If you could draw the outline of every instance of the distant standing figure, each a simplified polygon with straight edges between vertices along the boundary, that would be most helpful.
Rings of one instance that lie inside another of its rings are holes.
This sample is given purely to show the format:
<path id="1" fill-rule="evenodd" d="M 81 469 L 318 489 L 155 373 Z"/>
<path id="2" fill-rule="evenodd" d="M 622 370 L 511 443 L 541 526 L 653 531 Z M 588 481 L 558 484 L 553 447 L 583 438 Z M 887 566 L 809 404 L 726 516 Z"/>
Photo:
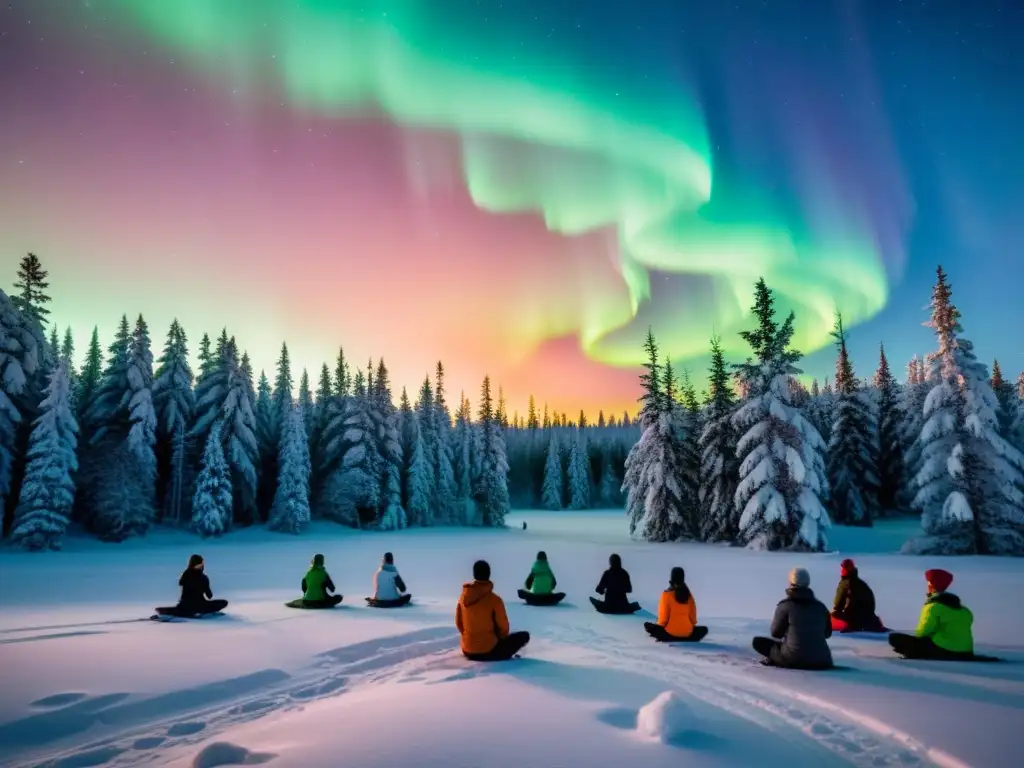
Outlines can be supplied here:
<path id="1" fill-rule="evenodd" d="M 466 658 L 475 661 L 508 661 L 530 641 L 530 634 L 522 631 L 511 633 L 507 614 L 503 600 L 494 593 L 490 567 L 486 561 L 480 560 L 473 565 L 473 582 L 465 582 L 456 608 L 455 623 L 460 635 L 460 647 Z"/>
<path id="2" fill-rule="evenodd" d="M 386 552 L 383 557 L 382 566 L 374 573 L 374 600 L 383 601 L 391 601 L 398 600 L 406 590 L 406 586 L 399 574 L 395 565 L 392 552 Z"/>
<path id="3" fill-rule="evenodd" d="M 181 575 L 178 583 L 181 588 L 181 595 L 177 606 L 169 607 L 157 607 L 156 614 L 167 616 L 190 617 L 221 612 L 227 607 L 228 601 L 220 599 L 214 600 L 209 578 L 205 573 L 205 564 L 202 555 L 194 554 L 189 557 L 188 565 Z"/>
<path id="4" fill-rule="evenodd" d="M 816 599 L 810 587 L 810 575 L 804 568 L 794 568 L 790 573 L 786 599 L 778 603 L 770 627 L 771 638 L 755 637 L 752 644 L 755 651 L 765 657 L 762 663 L 771 666 L 810 670 L 822 670 L 832 668 L 833 662 L 827 640 L 832 634 L 831 615 L 826 606 Z"/>
<path id="5" fill-rule="evenodd" d="M 522 530 L 527 530 L 527 522 L 525 521 L 523 521 L 522 526 Z"/>
<path id="6" fill-rule="evenodd" d="M 697 642 L 705 637 L 708 631 L 706 627 L 697 625 L 697 613 L 695 600 L 685 581 L 685 570 L 681 567 L 674 567 L 671 571 L 668 589 L 664 590 L 660 599 L 657 623 L 645 622 L 644 626 L 649 635 L 660 642 L 677 642 L 682 641 Z"/>

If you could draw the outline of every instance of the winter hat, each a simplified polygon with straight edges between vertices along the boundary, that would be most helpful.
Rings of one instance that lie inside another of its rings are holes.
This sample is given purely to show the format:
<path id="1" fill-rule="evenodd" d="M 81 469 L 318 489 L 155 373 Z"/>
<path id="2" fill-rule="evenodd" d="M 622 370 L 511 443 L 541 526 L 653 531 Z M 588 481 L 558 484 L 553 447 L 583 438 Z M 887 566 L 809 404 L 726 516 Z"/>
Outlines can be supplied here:
<path id="1" fill-rule="evenodd" d="M 792 570 L 789 575 L 789 583 L 791 587 L 801 588 L 805 588 L 809 587 L 810 581 L 810 576 L 807 570 L 803 568 L 797 567 Z"/>
<path id="2" fill-rule="evenodd" d="M 851 575 L 857 570 L 854 561 L 848 558 L 841 561 L 840 568 L 841 576 L 845 578 Z"/>
<path id="3" fill-rule="evenodd" d="M 491 570 L 489 565 L 486 561 L 480 560 L 474 563 L 473 568 L 473 578 L 477 581 L 489 581 L 491 574 Z"/>
<path id="4" fill-rule="evenodd" d="M 386 552 L 383 557 L 383 562 L 386 564 L 393 564 L 394 560 L 393 559 L 393 554 L 390 552 Z"/>
<path id="5" fill-rule="evenodd" d="M 927 582 L 938 592 L 945 592 L 950 586 L 953 580 L 953 574 L 943 569 L 929 569 L 924 574 Z"/>
<path id="6" fill-rule="evenodd" d="M 545 551 L 539 551 L 537 554 L 536 559 L 539 561 L 547 561 L 547 556 Z"/>
<path id="7" fill-rule="evenodd" d="M 323 567 L 325 560 L 324 555 L 319 553 L 314 555 L 312 562 L 313 567 Z"/>
<path id="8" fill-rule="evenodd" d="M 621 557 L 617 554 L 612 554 L 609 558 L 609 565 L 611 569 L 621 569 L 622 565 Z"/>

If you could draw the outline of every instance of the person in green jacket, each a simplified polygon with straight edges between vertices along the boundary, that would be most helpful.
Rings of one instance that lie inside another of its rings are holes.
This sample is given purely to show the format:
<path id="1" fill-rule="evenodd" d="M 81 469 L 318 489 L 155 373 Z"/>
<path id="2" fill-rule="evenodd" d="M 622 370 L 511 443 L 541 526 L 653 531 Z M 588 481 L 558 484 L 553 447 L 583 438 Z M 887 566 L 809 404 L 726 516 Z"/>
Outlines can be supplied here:
<path id="1" fill-rule="evenodd" d="M 889 644 L 903 658 L 941 660 L 969 660 L 975 657 L 972 631 L 973 615 L 969 609 L 963 605 L 959 597 L 947 591 L 953 580 L 953 574 L 941 569 L 931 569 L 925 572 L 928 594 L 914 635 L 899 633 L 890 633 Z"/>
<path id="2" fill-rule="evenodd" d="M 525 588 L 535 595 L 551 595 L 558 584 L 548 562 L 546 552 L 540 550 L 525 583 Z"/>
<path id="3" fill-rule="evenodd" d="M 301 585 L 303 592 L 302 602 L 304 607 L 311 608 L 324 608 L 338 605 L 342 600 L 344 596 L 328 594 L 337 590 L 327 571 L 324 564 L 325 559 L 323 554 L 314 554 L 311 566 L 302 580 Z"/>

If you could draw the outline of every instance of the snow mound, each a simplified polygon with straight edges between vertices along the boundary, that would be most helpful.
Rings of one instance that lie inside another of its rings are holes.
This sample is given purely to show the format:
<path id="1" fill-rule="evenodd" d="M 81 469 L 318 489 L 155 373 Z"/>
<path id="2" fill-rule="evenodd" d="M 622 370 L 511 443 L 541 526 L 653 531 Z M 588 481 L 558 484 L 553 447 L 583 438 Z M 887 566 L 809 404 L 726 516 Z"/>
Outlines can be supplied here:
<path id="1" fill-rule="evenodd" d="M 217 768 L 221 766 L 250 765 L 256 765 L 266 763 L 274 759 L 276 755 L 268 753 L 255 753 L 241 746 L 228 742 L 214 742 L 202 749 L 192 763 L 192 768 Z"/>
<path id="2" fill-rule="evenodd" d="M 650 702 L 639 709 L 637 716 L 637 732 L 642 736 L 667 744 L 678 744 L 685 738 L 685 734 L 693 732 L 693 724 L 697 718 L 689 707 L 672 691 L 665 691 Z"/>

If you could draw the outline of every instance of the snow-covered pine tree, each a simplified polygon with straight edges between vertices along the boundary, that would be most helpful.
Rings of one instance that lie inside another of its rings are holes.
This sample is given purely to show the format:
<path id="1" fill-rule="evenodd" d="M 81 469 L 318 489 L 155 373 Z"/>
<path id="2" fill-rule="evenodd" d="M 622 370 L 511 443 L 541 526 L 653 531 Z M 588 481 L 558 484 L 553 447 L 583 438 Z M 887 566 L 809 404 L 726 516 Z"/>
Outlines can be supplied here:
<path id="1" fill-rule="evenodd" d="M 461 392 L 460 397 L 460 406 L 456 415 L 453 437 L 453 467 L 455 482 L 456 507 L 458 512 L 458 522 L 464 525 L 479 525 L 475 502 L 473 497 L 474 481 L 473 469 L 474 465 L 473 448 L 474 438 L 473 427 L 471 423 L 471 408 L 468 400 Z"/>
<path id="2" fill-rule="evenodd" d="M 539 428 L 540 425 L 534 396 L 531 394 L 529 397 L 527 419 L 527 429 L 535 430 Z"/>
<path id="3" fill-rule="evenodd" d="M 417 426 L 423 445 L 424 456 L 431 469 L 427 476 L 429 484 L 429 497 L 432 504 L 437 497 L 437 471 L 438 463 L 437 456 L 438 446 L 437 423 L 433 389 L 429 376 L 424 378 L 420 391 L 418 401 L 415 407 L 417 419 Z M 433 513 L 428 520 L 421 520 L 421 525 L 434 525 Z"/>
<path id="4" fill-rule="evenodd" d="M 275 476 L 276 458 L 273 445 L 274 427 L 274 409 L 271 384 L 264 370 L 261 371 L 258 381 L 255 405 L 256 431 L 259 454 L 257 505 L 262 517 L 267 517 L 275 495 L 277 484 Z"/>
<path id="5" fill-rule="evenodd" d="M 76 379 L 76 387 L 74 393 L 74 400 L 76 408 L 76 417 L 81 431 L 79 435 L 81 445 L 87 445 L 89 437 L 82 428 L 85 415 L 92 404 L 101 384 L 103 368 L 103 355 L 98 333 L 98 328 L 94 327 L 91 335 L 84 362 L 79 374 Z"/>
<path id="6" fill-rule="evenodd" d="M 509 421 L 507 413 L 507 408 L 503 390 L 503 387 L 499 385 L 498 390 L 498 397 L 495 412 L 496 419 L 499 425 L 503 429 L 507 429 L 509 426 Z"/>
<path id="7" fill-rule="evenodd" d="M 901 394 L 900 407 L 903 414 L 903 421 L 900 432 L 903 455 L 903 475 L 905 479 L 898 494 L 898 505 L 904 509 L 913 509 L 918 515 L 922 512 L 913 504 L 918 491 L 915 484 L 921 463 L 921 447 L 920 438 L 924 422 L 924 403 L 930 388 L 922 369 L 922 362 L 917 355 L 913 355 L 906 368 L 907 379 Z"/>
<path id="8" fill-rule="evenodd" d="M 481 401 L 478 413 L 477 448 L 479 468 L 474 495 L 480 523 L 483 527 L 504 527 L 506 515 L 510 508 L 507 480 L 509 468 L 503 429 L 493 403 L 490 378 L 485 375 L 481 389 Z"/>
<path id="9" fill-rule="evenodd" d="M 877 447 L 877 426 L 871 401 L 856 377 L 848 353 L 846 343 L 847 334 L 843 326 L 841 313 L 837 312 L 832 334 L 837 348 L 835 383 L 835 420 L 832 427 L 826 462 L 833 521 L 845 525 L 871 526 L 874 518 L 878 516 L 879 481 L 877 475 L 878 454 Z"/>
<path id="10" fill-rule="evenodd" d="M 35 254 L 29 253 L 20 261 L 14 288 L 19 292 L 13 296 L 14 305 L 24 316 L 26 321 L 34 321 L 40 329 L 45 327 L 50 312 L 47 305 L 52 299 L 45 293 L 49 286 L 47 279 L 48 271 L 44 269 L 40 260 Z"/>
<path id="11" fill-rule="evenodd" d="M 544 431 L 549 433 L 541 494 L 541 502 L 544 508 L 550 510 L 561 510 L 564 506 L 564 491 L 565 485 L 562 466 L 562 452 L 557 429 L 550 428 Z"/>
<path id="12" fill-rule="evenodd" d="M 292 410 L 282 432 L 279 466 L 278 485 L 267 526 L 272 530 L 294 534 L 301 532 L 310 522 L 309 488 L 310 472 L 309 450 L 304 417 L 301 406 L 297 405 Z"/>
<path id="13" fill-rule="evenodd" d="M 584 428 L 577 428 L 571 441 L 568 465 L 568 495 L 569 499 L 568 508 L 574 510 L 581 510 L 589 508 L 590 504 L 591 482 L 591 471 L 586 434 Z"/>
<path id="14" fill-rule="evenodd" d="M 304 368 L 300 376 L 298 399 L 298 404 L 300 408 L 303 419 L 303 423 L 304 429 L 307 435 L 307 443 L 312 434 L 315 423 L 315 404 L 309 378 L 308 371 Z"/>
<path id="15" fill-rule="evenodd" d="M 700 492 L 701 516 L 700 533 L 702 540 L 714 542 L 735 542 L 739 535 L 739 514 L 734 500 L 739 478 L 739 463 L 736 456 L 736 435 L 731 420 L 737 404 L 719 338 L 714 336 L 711 341 L 711 359 L 708 396 L 703 429 L 699 443 L 701 453 Z"/>
<path id="16" fill-rule="evenodd" d="M 631 449 L 625 463 L 623 481 L 620 491 L 626 496 L 626 513 L 630 528 L 630 534 L 634 535 L 637 529 L 645 530 L 646 500 L 649 490 L 649 474 L 646 469 L 655 455 L 654 432 L 648 438 L 648 429 L 658 428 L 663 407 L 664 395 L 662 384 L 662 373 L 658 347 L 650 327 L 643 347 L 647 358 L 643 366 L 646 371 L 639 376 L 643 392 L 639 400 L 641 406 L 638 416 L 638 421 L 642 431 L 640 439 Z"/>
<path id="17" fill-rule="evenodd" d="M 11 492 L 19 427 L 23 419 L 19 405 L 30 377 L 35 376 L 39 363 L 39 351 L 36 337 L 31 331 L 16 304 L 6 292 L 0 289 L 0 512 L 2 512 Z"/>
<path id="18" fill-rule="evenodd" d="M 1016 388 L 1018 396 L 1021 400 L 1024 400 L 1024 370 L 1018 376 L 1016 383 Z"/>
<path id="19" fill-rule="evenodd" d="M 606 448 L 603 452 L 602 459 L 599 495 L 601 505 L 609 507 L 616 507 L 622 504 L 621 488 L 622 482 L 616 473 L 611 450 Z"/>
<path id="20" fill-rule="evenodd" d="M 209 432 L 192 502 L 192 526 L 203 537 L 219 536 L 230 526 L 233 506 L 231 473 L 226 461 L 223 450 L 222 423 L 218 421 L 213 424 Z"/>
<path id="21" fill-rule="evenodd" d="M 185 436 L 194 416 L 195 401 L 193 387 L 193 375 L 188 358 L 187 335 L 175 318 L 170 327 L 162 356 L 153 380 L 152 397 L 157 419 L 157 444 L 158 474 L 162 481 L 160 489 L 161 506 L 165 519 L 181 523 L 188 508 L 188 500 L 185 496 L 188 481 L 185 445 Z"/>
<path id="22" fill-rule="evenodd" d="M 1000 435 L 1019 451 L 1024 451 L 1024 435 L 1018 430 L 1021 423 L 1021 400 L 1018 396 L 1013 385 L 1003 375 L 998 360 L 994 360 L 990 382 L 998 402 L 998 428 Z"/>
<path id="23" fill-rule="evenodd" d="M 699 448 L 700 428 L 700 404 L 688 371 L 684 368 L 679 384 L 678 394 L 672 405 L 674 429 L 674 447 L 678 454 L 680 463 L 680 473 L 679 477 L 682 505 L 681 511 L 684 517 L 684 535 L 691 538 L 698 538 L 700 534 L 700 479 L 701 453 Z"/>
<path id="24" fill-rule="evenodd" d="M 742 436 L 737 444 L 737 455 L 740 461 L 740 480 L 736 494 L 736 506 L 742 511 L 740 521 L 741 539 L 748 547 L 773 550 L 786 549 L 822 551 L 827 543 L 825 533 L 830 526 L 829 517 L 821 501 L 826 485 L 822 452 L 825 446 L 820 434 L 789 400 L 788 378 L 801 372 L 795 365 L 802 355 L 790 348 L 794 319 L 792 312 L 780 326 L 776 321 L 773 295 L 762 278 L 756 282 L 753 311 L 758 327 L 740 334 L 752 349 L 755 357 L 733 367 L 747 388 L 748 396 L 733 415 L 732 424 Z"/>
<path id="25" fill-rule="evenodd" d="M 61 360 L 51 374 L 49 384 L 31 435 L 25 477 L 15 512 L 11 540 L 17 545 L 30 550 L 59 549 L 70 518 L 75 494 L 74 474 L 77 470 L 77 424 L 73 410 L 69 366 Z"/>
<path id="26" fill-rule="evenodd" d="M 277 372 L 275 380 L 273 393 L 274 417 L 271 438 L 274 444 L 275 454 L 279 449 L 282 429 L 292 410 L 293 402 L 293 380 L 287 343 L 283 343 L 277 363 Z"/>
<path id="27" fill-rule="evenodd" d="M 883 344 L 880 348 L 879 365 L 873 380 L 875 396 L 877 434 L 876 475 L 878 479 L 878 510 L 882 515 L 900 511 L 902 501 L 901 492 L 905 482 L 903 449 L 904 443 L 902 431 L 905 417 L 901 407 L 902 398 L 899 385 L 891 372 Z"/>
<path id="28" fill-rule="evenodd" d="M 409 522 L 402 500 L 402 473 L 405 462 L 399 429 L 398 415 L 393 402 L 389 372 L 382 357 L 378 364 L 370 400 L 372 416 L 377 428 L 377 446 L 382 459 L 381 494 L 377 517 L 377 527 L 382 530 L 394 530 L 405 528 Z"/>
<path id="29" fill-rule="evenodd" d="M 249 526 L 259 519 L 256 501 L 258 482 L 259 451 L 251 370 L 247 355 L 239 359 L 237 344 L 233 336 L 225 346 L 222 362 L 225 372 L 225 393 L 220 411 L 223 421 L 221 438 L 223 442 L 225 458 L 231 472 L 232 485 L 233 517 L 227 521 Z"/>
<path id="30" fill-rule="evenodd" d="M 378 452 L 375 426 L 367 410 L 366 380 L 362 371 L 357 371 L 353 379 L 353 395 L 346 399 L 343 411 L 339 414 L 336 427 L 332 419 L 325 436 L 328 442 L 327 449 L 331 469 L 324 482 L 318 504 L 323 516 L 345 525 L 358 527 L 374 520 L 380 503 L 380 480 L 383 461 Z M 332 462 L 335 450 L 340 455 L 336 465 Z M 336 377 L 336 392 L 339 385 Z"/>
<path id="31" fill-rule="evenodd" d="M 399 434 L 401 442 L 403 455 L 402 478 L 402 507 L 408 510 L 409 500 L 409 488 L 407 480 L 409 469 L 411 465 L 417 431 L 415 417 L 406 387 L 402 387 L 398 416 Z"/>
<path id="32" fill-rule="evenodd" d="M 431 493 L 433 486 L 433 470 L 428 461 L 425 450 L 423 432 L 418 423 L 418 416 L 416 414 L 413 428 L 414 432 L 411 457 L 406 478 L 409 496 L 407 512 L 410 525 L 433 526 L 433 517 L 431 507 Z"/>
<path id="33" fill-rule="evenodd" d="M 51 323 L 49 338 L 48 336 L 47 347 L 45 356 L 47 369 L 45 374 L 48 381 L 60 360 L 60 340 L 58 335 L 56 323 Z"/>
<path id="34" fill-rule="evenodd" d="M 905 543 L 904 552 L 923 554 L 1001 554 L 1024 555 L 1024 477 L 1024 457 L 998 434 L 998 402 L 985 367 L 976 359 L 971 342 L 961 336 L 960 313 L 951 300 L 951 288 L 940 266 L 931 299 L 932 314 L 928 325 L 934 329 L 938 342 L 938 351 L 929 356 L 929 390 L 924 407 L 925 422 L 921 434 L 921 464 L 915 483 L 918 490 L 914 506 L 922 510 L 922 526 L 926 537 Z"/>
<path id="35" fill-rule="evenodd" d="M 445 397 L 443 362 L 438 361 L 435 371 L 434 410 L 434 433 L 435 437 L 434 470 L 435 483 L 433 503 L 435 522 L 439 524 L 450 524 L 458 522 L 459 512 L 456 502 L 456 484 L 453 465 L 452 434 L 451 415 Z"/>
<path id="36" fill-rule="evenodd" d="M 321 370 L 317 388 L 315 395 L 314 421 L 309 443 L 310 447 L 311 461 L 314 471 L 311 481 L 311 489 L 316 486 L 318 469 L 322 463 L 319 454 L 322 443 L 323 436 L 330 413 L 330 405 L 333 395 L 333 380 L 329 367 L 323 363 Z"/>

